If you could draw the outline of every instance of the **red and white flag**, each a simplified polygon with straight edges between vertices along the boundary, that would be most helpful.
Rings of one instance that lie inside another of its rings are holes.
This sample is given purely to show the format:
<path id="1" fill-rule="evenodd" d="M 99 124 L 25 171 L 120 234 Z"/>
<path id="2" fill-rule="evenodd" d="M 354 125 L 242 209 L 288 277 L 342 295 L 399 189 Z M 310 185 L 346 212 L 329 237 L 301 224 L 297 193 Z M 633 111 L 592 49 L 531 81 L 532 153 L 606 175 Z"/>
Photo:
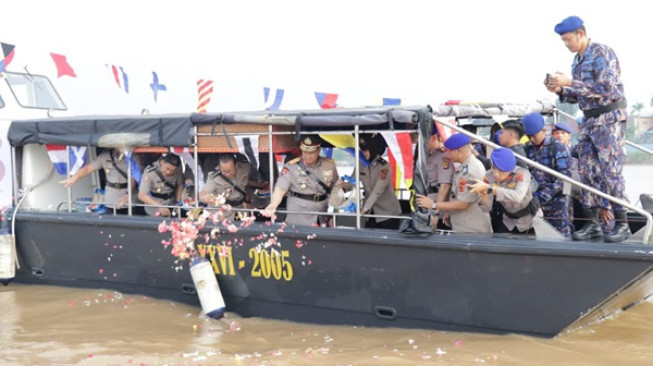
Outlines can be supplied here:
<path id="1" fill-rule="evenodd" d="M 68 166 L 70 166 L 70 171 L 69 176 L 74 174 L 85 165 L 87 157 L 87 147 L 83 146 L 79 147 L 75 146 L 66 146 L 62 145 L 46 144 L 46 149 L 52 163 L 56 170 L 60 175 L 64 175 L 68 174 Z"/>
<path id="2" fill-rule="evenodd" d="M 405 132 L 397 133 L 389 131 L 381 132 L 388 146 L 388 155 L 391 168 L 393 189 L 398 190 L 401 186 L 401 181 L 405 182 L 405 187 L 407 188 L 411 186 L 413 180 L 414 170 L 413 162 L 414 158 L 412 141 L 409 133 Z"/>

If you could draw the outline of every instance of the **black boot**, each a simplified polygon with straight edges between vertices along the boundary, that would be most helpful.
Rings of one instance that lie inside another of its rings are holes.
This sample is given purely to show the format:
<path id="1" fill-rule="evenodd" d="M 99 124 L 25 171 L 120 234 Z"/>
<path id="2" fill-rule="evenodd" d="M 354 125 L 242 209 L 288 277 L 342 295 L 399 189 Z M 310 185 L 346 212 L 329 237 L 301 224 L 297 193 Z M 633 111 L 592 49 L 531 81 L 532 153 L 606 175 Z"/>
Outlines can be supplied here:
<path id="1" fill-rule="evenodd" d="M 572 239 L 576 241 L 586 241 L 602 237 L 603 233 L 601 227 L 599 223 L 599 208 L 595 208 L 585 211 L 583 216 L 590 221 L 587 221 L 583 227 L 579 230 L 572 233 Z"/>
<path id="2" fill-rule="evenodd" d="M 615 225 L 614 230 L 604 236 L 604 240 L 607 242 L 621 242 L 627 239 L 631 234 L 631 232 L 627 220 L 627 211 L 614 211 L 615 221 Z"/>

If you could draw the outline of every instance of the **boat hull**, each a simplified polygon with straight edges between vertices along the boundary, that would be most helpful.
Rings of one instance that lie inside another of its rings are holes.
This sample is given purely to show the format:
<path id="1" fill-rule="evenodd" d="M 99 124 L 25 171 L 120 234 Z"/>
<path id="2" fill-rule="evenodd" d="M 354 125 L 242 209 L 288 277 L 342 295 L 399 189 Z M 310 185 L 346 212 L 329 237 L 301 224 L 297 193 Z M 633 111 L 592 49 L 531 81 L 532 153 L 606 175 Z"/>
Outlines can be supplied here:
<path id="1" fill-rule="evenodd" d="M 549 242 L 493 236 L 451 235 L 409 235 L 381 230 L 359 230 L 348 228 L 298 228 L 256 223 L 233 234 L 223 229 L 219 239 L 200 246 L 213 264 L 228 311 L 247 317 L 252 316 L 313 323 L 384 327 L 399 327 L 500 333 L 513 332 L 552 337 L 571 325 L 582 326 L 585 319 L 594 321 L 642 300 L 653 292 L 651 277 L 653 254 L 647 245 L 562 242 Z M 160 219 L 147 217 L 109 216 L 102 217 L 71 213 L 18 212 L 15 231 L 21 268 L 17 273 L 16 282 L 37 284 L 109 289 L 200 305 L 186 263 L 178 261 L 161 242 L 170 239 L 170 233 L 158 233 Z M 273 245 L 267 246 L 272 233 L 276 238 Z"/>

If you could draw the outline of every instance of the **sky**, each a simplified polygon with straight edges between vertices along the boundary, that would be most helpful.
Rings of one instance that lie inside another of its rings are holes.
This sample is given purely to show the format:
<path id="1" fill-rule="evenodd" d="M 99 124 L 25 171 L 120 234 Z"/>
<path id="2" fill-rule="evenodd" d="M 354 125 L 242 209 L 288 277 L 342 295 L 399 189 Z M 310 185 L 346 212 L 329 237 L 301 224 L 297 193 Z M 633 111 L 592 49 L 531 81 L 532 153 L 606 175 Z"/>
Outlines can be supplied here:
<path id="1" fill-rule="evenodd" d="M 653 80 L 650 17 L 644 2 L 587 1 L 583 0 L 534 2 L 498 0 L 438 1 L 409 0 L 257 1 L 212 1 L 204 0 L 176 2 L 141 0 L 84 1 L 4 0 L 0 28 L 0 41 L 16 45 L 16 55 L 8 70 L 21 72 L 25 66 L 30 72 L 49 76 L 72 111 L 81 114 L 110 114 L 139 113 L 144 107 L 155 113 L 194 112 L 197 104 L 197 79 L 214 80 L 214 91 L 208 111 L 263 110 L 263 87 L 283 88 L 286 93 L 281 109 L 318 108 L 314 91 L 339 94 L 338 104 L 347 107 L 379 105 L 381 98 L 401 98 L 404 105 L 439 104 L 452 99 L 491 102 L 530 102 L 541 99 L 555 99 L 542 85 L 546 73 L 561 71 L 569 75 L 573 57 L 553 30 L 555 24 L 571 14 L 584 18 L 590 39 L 613 47 L 619 58 L 629 105 L 641 102 L 648 106 L 653 95 Z M 79 77 L 58 77 L 49 52 L 64 54 Z M 127 95 L 117 86 L 107 65 L 120 65 L 128 72 L 131 92 Z M 152 71 L 156 71 L 160 80 L 167 88 L 155 103 L 149 85 L 152 81 Z"/>

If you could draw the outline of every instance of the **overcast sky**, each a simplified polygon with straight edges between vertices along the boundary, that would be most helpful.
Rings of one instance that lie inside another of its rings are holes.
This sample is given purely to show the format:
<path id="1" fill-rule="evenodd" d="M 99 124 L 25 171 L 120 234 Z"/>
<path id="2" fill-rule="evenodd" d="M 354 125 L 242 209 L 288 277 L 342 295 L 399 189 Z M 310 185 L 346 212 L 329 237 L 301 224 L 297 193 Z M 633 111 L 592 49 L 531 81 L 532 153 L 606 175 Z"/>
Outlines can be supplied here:
<path id="1" fill-rule="evenodd" d="M 653 93 L 653 82 L 650 15 L 644 2 L 564 1 L 529 2 L 521 1 L 412 1 L 357 1 L 351 0 L 313 1 L 146 1 L 142 0 L 82 1 L 4 0 L 0 25 L 0 41 L 16 45 L 16 56 L 8 69 L 18 71 L 27 65 L 31 73 L 50 75 L 70 108 L 80 113 L 138 113 L 143 107 L 158 112 L 191 112 L 197 107 L 196 81 L 200 78 L 214 79 L 216 88 L 208 111 L 263 109 L 263 86 L 283 88 L 287 93 L 281 108 L 317 108 L 313 91 L 338 93 L 340 106 L 377 105 L 382 97 L 402 98 L 405 104 L 438 104 L 450 99 L 509 102 L 528 102 L 553 96 L 541 85 L 546 73 L 559 70 L 569 74 L 573 57 L 553 30 L 554 25 L 568 15 L 578 15 L 584 19 L 590 38 L 614 48 L 619 58 L 629 104 L 640 102 L 648 105 Z M 58 78 L 48 52 L 65 54 L 79 78 Z M 107 64 L 123 65 L 130 78 L 130 94 L 125 94 L 114 83 Z M 169 91 L 160 93 L 158 103 L 154 103 L 149 84 L 152 80 L 151 71 L 156 71 Z"/>

